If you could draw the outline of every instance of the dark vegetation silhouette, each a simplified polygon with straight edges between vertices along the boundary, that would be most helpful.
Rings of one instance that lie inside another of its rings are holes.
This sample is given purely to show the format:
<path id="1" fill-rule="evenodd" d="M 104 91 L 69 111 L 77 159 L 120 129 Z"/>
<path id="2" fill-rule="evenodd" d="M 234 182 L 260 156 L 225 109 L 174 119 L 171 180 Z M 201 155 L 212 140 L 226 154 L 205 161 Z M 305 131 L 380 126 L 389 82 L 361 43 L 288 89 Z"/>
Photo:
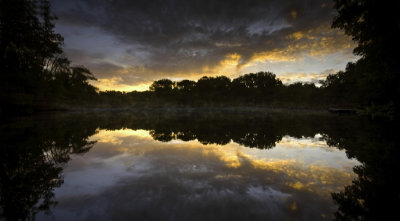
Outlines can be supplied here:
<path id="1" fill-rule="evenodd" d="M 88 69 L 81 66 L 71 66 L 69 61 L 62 53 L 63 37 L 53 31 L 55 18 L 50 12 L 49 0 L 29 0 L 0 0 L 0 7 L 0 59 L 1 75 L 0 92 L 1 108 L 3 112 L 19 110 L 27 111 L 87 107 L 112 108 L 135 107 L 210 106 L 227 106 L 254 105 L 292 107 L 307 107 L 318 108 L 335 107 L 358 108 L 361 113 L 373 116 L 384 116 L 393 118 L 399 105 L 399 77 L 397 64 L 398 60 L 400 26 L 396 14 L 399 8 L 399 3 L 385 3 L 381 1 L 362 1 L 336 0 L 335 4 L 338 14 L 334 19 L 332 27 L 342 29 L 359 44 L 353 52 L 361 57 L 357 62 L 348 64 L 346 70 L 330 75 L 316 87 L 314 83 L 299 83 L 285 85 L 271 72 L 250 73 L 231 80 L 224 76 L 211 77 L 205 76 L 196 81 L 186 80 L 175 82 L 167 79 L 155 80 L 147 92 L 128 92 L 108 91 L 100 92 L 88 82 L 96 79 Z"/>
<path id="2" fill-rule="evenodd" d="M 329 87 L 333 90 L 340 88 L 342 94 L 341 99 L 346 99 L 352 102 L 356 102 L 363 107 L 366 114 L 375 115 L 394 115 L 399 109 L 400 90 L 399 71 L 398 64 L 399 58 L 398 54 L 400 50 L 400 24 L 397 13 L 400 9 L 400 2 L 387 2 L 376 0 L 362 0 L 358 1 L 346 0 L 334 0 L 335 8 L 338 13 L 333 22 L 332 27 L 344 30 L 346 34 L 352 37 L 358 44 L 353 53 L 362 57 L 357 62 L 348 64 L 345 71 L 329 76 L 326 81 Z"/>
<path id="3" fill-rule="evenodd" d="M 398 136 L 393 128 L 398 128 L 393 125 L 375 126 L 367 126 L 363 129 L 359 129 L 354 137 L 347 136 L 342 138 L 330 136 L 327 140 L 328 144 L 345 149 L 348 156 L 359 160 L 362 164 L 353 168 L 353 170 L 357 175 L 357 179 L 353 180 L 351 185 L 345 187 L 343 191 L 336 193 L 332 193 L 332 197 L 338 206 L 338 210 L 335 214 L 335 220 L 399 220 L 400 216 L 398 212 L 400 205 L 400 192 L 398 187 L 400 184 L 399 180 L 394 178 L 399 174 L 400 164 L 398 160 L 400 156 L 399 141 Z"/>
<path id="4" fill-rule="evenodd" d="M 163 79 L 155 81 L 151 84 L 149 91 L 139 92 L 135 91 L 126 93 L 122 92 L 110 91 L 100 92 L 98 97 L 99 101 L 97 107 L 176 107 L 233 106 L 276 106 L 293 107 L 297 106 L 304 107 L 326 107 L 331 103 L 323 99 L 324 93 L 324 89 L 316 87 L 313 83 L 299 83 L 288 85 L 284 85 L 272 72 L 259 72 L 257 73 L 251 73 L 232 79 L 225 76 L 204 76 L 196 81 L 188 80 L 184 80 L 176 82 L 168 79 Z"/>
<path id="5" fill-rule="evenodd" d="M 95 142 L 88 141 L 88 137 L 96 132 L 96 126 L 92 127 L 81 119 L 64 119 L 60 120 L 48 119 L 38 119 L 22 118 L 15 121 L 1 122 L 0 127 L 1 136 L 0 141 L 0 207 L 1 209 L 0 216 L 8 220 L 34 220 L 36 214 L 40 211 L 49 211 L 51 207 L 58 203 L 54 200 L 54 189 L 63 185 L 63 178 L 62 174 L 63 168 L 70 159 L 70 154 L 82 154 L 90 150 Z"/>
<path id="6" fill-rule="evenodd" d="M 97 96 L 96 89 L 87 81 L 96 79 L 87 68 L 71 66 L 69 61 L 63 54 L 62 48 L 63 40 L 62 36 L 54 32 L 54 25 L 52 22 L 55 18 L 50 12 L 50 3 L 46 0 L 37 0 L 33 1 L 23 0 L 0 0 L 0 69 L 1 78 L 0 85 L 0 96 L 1 106 L 3 110 L 12 109 L 20 109 L 40 107 L 45 108 L 50 108 L 55 107 L 60 104 L 79 104 L 87 102 L 94 96 Z"/>
<path id="7" fill-rule="evenodd" d="M 51 212 L 51 207 L 56 205 L 53 190 L 63 184 L 62 166 L 69 161 L 71 154 L 84 154 L 95 144 L 87 139 L 101 129 L 111 130 L 126 129 L 141 129 L 148 130 L 153 139 L 163 142 L 179 139 L 184 141 L 197 140 L 202 143 L 224 145 L 230 142 L 234 142 L 250 148 L 271 149 L 286 135 L 298 138 L 310 137 L 314 138 L 316 134 L 322 134 L 321 139 L 331 146 L 346 150 L 348 157 L 358 159 L 362 164 L 353 169 L 359 177 L 341 192 L 331 194 L 339 207 L 335 217 L 339 220 L 366 219 L 379 220 L 383 217 L 398 218 L 397 208 L 400 206 L 399 201 L 400 192 L 398 188 L 400 184 L 395 178 L 399 172 L 399 164 L 398 160 L 400 153 L 397 145 L 399 140 L 395 130 L 391 130 L 395 124 L 390 121 L 381 121 L 373 124 L 368 120 L 355 120 L 353 116 L 347 116 L 303 114 L 264 114 L 244 115 L 240 113 L 212 112 L 186 113 L 144 112 L 136 113 L 120 113 L 60 114 L 48 117 L 29 117 L 14 119 L 9 119 L 1 124 L 0 157 L 0 206 L 2 210 L 1 216 L 9 220 L 32 220 L 39 211 Z"/>

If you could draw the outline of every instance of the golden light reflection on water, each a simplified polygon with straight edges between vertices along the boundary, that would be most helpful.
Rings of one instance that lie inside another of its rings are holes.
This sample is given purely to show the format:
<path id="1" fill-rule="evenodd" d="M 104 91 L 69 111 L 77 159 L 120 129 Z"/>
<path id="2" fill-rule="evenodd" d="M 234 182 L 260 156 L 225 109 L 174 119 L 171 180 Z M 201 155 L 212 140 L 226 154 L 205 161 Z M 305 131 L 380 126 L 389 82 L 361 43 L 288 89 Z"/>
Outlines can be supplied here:
<path id="1" fill-rule="evenodd" d="M 126 137 L 141 138 L 152 140 L 151 135 L 150 137 L 149 131 L 143 130 L 119 129 L 121 130 L 100 130 L 93 136 L 88 140 L 90 140 L 105 143 L 118 144 L 122 144 L 123 140 L 122 138 Z"/>
<path id="2" fill-rule="evenodd" d="M 295 138 L 288 136 L 284 136 L 281 141 L 279 141 L 276 146 L 283 145 L 288 148 L 329 148 L 325 141 L 324 141 L 319 138 L 323 137 L 319 134 L 316 134 L 314 138 Z"/>
<path id="3" fill-rule="evenodd" d="M 105 148 L 110 148 L 122 154 L 139 155 L 151 156 L 153 154 L 159 154 L 162 149 L 164 154 L 184 153 L 189 155 L 212 159 L 216 158 L 227 168 L 237 170 L 238 174 L 232 174 L 230 175 L 240 177 L 242 172 L 250 169 L 256 171 L 267 174 L 265 180 L 271 182 L 279 182 L 292 190 L 305 191 L 316 194 L 324 198 L 329 198 L 331 192 L 335 192 L 340 190 L 346 185 L 350 184 L 354 176 L 351 168 L 359 162 L 348 159 L 343 151 L 328 146 L 325 141 L 321 140 L 321 134 L 311 138 L 303 138 L 299 139 L 287 136 L 284 137 L 274 148 L 265 150 L 245 147 L 231 141 L 231 142 L 223 146 L 214 144 L 205 145 L 196 140 L 186 142 L 178 140 L 173 140 L 169 142 L 162 142 L 153 140 L 149 132 L 145 130 L 139 130 L 123 129 L 114 131 L 106 130 L 99 130 L 97 134 L 91 137 L 91 140 L 97 140 L 98 144 L 106 144 Z M 221 174 L 216 179 L 225 176 Z M 297 208 L 295 204 L 290 207 Z M 275 174 L 271 178 L 270 174 Z"/>

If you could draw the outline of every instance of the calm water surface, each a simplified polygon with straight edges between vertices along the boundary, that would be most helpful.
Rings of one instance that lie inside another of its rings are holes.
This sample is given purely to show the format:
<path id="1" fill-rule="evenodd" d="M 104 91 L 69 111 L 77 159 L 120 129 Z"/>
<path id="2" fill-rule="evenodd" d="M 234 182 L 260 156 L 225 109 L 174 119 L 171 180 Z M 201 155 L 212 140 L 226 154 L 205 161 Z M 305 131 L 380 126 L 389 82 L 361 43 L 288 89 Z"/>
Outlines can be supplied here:
<path id="1" fill-rule="evenodd" d="M 5 219 L 68 220 L 326 220 L 361 217 L 372 210 L 365 207 L 377 200 L 385 199 L 389 196 L 380 196 L 382 189 L 373 189 L 383 184 L 391 192 L 397 184 L 388 185 L 382 172 L 395 173 L 384 168 L 373 168 L 370 176 L 380 176 L 378 186 L 370 179 L 368 163 L 387 162 L 391 154 L 399 154 L 392 150 L 396 143 L 387 140 L 380 151 L 373 149 L 377 146 L 387 125 L 377 126 L 348 117 L 316 116 L 269 116 L 248 117 L 233 115 L 168 115 L 152 114 L 148 115 L 120 114 L 104 115 L 70 115 L 17 119 L 3 124 L 4 138 L 2 176 L 2 212 Z M 369 199 L 366 193 L 379 191 L 375 199 Z M 390 154 L 380 159 L 373 159 L 375 153 Z M 397 192 L 390 193 L 395 201 Z"/>

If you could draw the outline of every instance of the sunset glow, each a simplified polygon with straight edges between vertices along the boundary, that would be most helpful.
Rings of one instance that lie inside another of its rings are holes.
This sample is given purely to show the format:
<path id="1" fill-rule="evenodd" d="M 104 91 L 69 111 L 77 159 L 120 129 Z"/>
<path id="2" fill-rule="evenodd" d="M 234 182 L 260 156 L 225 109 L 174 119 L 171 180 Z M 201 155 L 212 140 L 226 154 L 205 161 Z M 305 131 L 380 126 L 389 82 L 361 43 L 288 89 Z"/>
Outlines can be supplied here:
<path id="1" fill-rule="evenodd" d="M 54 0 L 53 7 L 59 19 L 56 23 L 56 30 L 65 37 L 64 51 L 73 64 L 87 66 L 99 80 L 92 83 L 101 90 L 138 91 L 147 90 L 152 82 L 164 78 L 179 80 L 187 79 L 197 80 L 203 76 L 214 76 L 223 75 L 232 78 L 252 72 L 271 71 L 284 83 L 303 82 L 316 82 L 344 68 L 347 62 L 357 60 L 352 51 L 355 45 L 353 41 L 341 31 L 331 28 L 331 21 L 335 13 L 329 0 L 317 1 L 313 4 L 304 2 L 293 4 L 289 1 L 274 1 L 252 5 L 241 3 L 226 6 L 222 15 L 206 7 L 207 4 L 193 5 L 185 2 L 168 5 L 167 1 L 156 7 L 143 2 L 133 2 L 121 0 L 109 2 L 95 3 L 88 1 L 64 1 Z M 211 3 L 216 7 L 225 7 L 222 3 Z M 96 11 L 104 12 L 101 17 L 96 16 Z M 159 11 L 165 7 L 165 14 Z"/>

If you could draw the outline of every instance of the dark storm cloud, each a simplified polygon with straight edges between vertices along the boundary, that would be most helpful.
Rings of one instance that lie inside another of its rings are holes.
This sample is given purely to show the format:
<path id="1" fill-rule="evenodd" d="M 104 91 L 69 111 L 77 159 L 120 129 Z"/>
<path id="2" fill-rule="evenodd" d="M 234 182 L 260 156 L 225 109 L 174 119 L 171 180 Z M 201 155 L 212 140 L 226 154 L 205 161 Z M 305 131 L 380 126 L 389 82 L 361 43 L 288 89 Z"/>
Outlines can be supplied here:
<path id="1" fill-rule="evenodd" d="M 69 57 L 73 57 L 77 60 L 81 61 L 85 63 L 90 61 L 93 59 L 101 59 L 106 57 L 106 55 L 102 53 L 98 52 L 87 52 L 83 50 L 79 49 L 72 49 L 68 48 L 64 50 L 64 53 Z"/>
<path id="2" fill-rule="evenodd" d="M 121 42 L 135 46 L 136 50 L 126 50 L 134 56 L 144 51 L 147 58 L 142 60 L 145 67 L 157 71 L 172 73 L 178 71 L 200 71 L 202 67 L 207 66 L 212 67 L 218 65 L 228 54 L 237 53 L 240 57 L 240 63 L 245 64 L 255 53 L 277 49 L 285 49 L 291 42 L 285 37 L 294 32 L 311 30 L 322 25 L 329 25 L 334 14 L 330 1 L 324 0 L 295 1 L 287 0 L 280 0 L 264 1 L 258 0 L 248 1 L 226 0 L 197 0 L 192 1 L 184 0 L 139 0 L 135 1 L 123 0 L 103 0 L 67 1 L 55 0 L 53 3 L 54 11 L 60 18 L 59 22 L 68 25 L 87 27 L 96 27 L 113 36 Z"/>
<path id="3" fill-rule="evenodd" d="M 105 60 L 107 55 L 103 53 L 99 52 L 87 52 L 86 50 L 76 49 L 72 49 L 68 48 L 64 50 L 67 57 L 73 60 L 73 65 L 85 64 L 85 67 L 89 68 L 90 71 L 95 74 L 96 78 L 101 79 L 113 79 L 113 83 L 120 84 L 131 85 L 149 82 L 152 81 L 154 76 L 146 76 L 142 68 L 132 65 L 131 64 L 128 68 Z"/>

